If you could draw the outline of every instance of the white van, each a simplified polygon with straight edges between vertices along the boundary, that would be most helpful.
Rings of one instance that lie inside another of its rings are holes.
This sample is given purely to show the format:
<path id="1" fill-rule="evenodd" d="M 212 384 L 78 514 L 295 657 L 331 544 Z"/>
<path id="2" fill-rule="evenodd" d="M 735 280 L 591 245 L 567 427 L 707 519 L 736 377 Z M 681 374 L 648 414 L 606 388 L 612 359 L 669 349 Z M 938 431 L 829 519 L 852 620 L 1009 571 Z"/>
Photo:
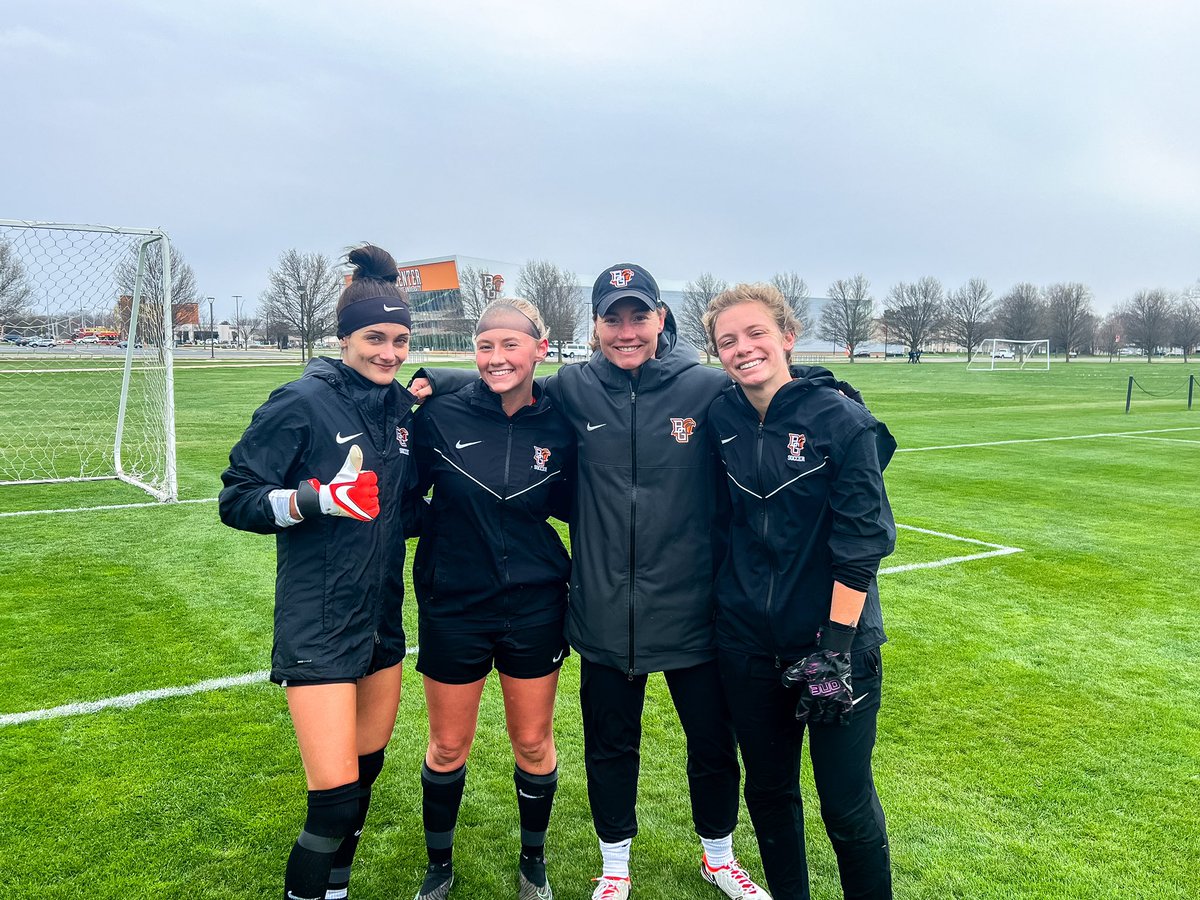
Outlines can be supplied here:
<path id="1" fill-rule="evenodd" d="M 592 352 L 587 344 L 577 343 L 565 343 L 562 347 L 562 355 L 565 360 L 585 359 L 590 358 Z"/>

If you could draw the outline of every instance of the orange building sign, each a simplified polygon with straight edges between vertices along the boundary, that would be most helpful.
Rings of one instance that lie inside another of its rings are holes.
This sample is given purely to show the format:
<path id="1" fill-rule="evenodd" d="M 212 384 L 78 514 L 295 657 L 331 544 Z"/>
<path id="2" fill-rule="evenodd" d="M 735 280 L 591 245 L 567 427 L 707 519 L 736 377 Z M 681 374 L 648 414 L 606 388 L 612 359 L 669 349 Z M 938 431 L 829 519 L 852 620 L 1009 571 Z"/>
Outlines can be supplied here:
<path id="1" fill-rule="evenodd" d="M 459 281 L 456 266 L 453 259 L 439 262 L 416 265 L 400 265 L 397 285 L 409 291 L 433 291 L 458 289 Z M 350 276 L 345 275 L 345 282 L 349 284 Z"/>

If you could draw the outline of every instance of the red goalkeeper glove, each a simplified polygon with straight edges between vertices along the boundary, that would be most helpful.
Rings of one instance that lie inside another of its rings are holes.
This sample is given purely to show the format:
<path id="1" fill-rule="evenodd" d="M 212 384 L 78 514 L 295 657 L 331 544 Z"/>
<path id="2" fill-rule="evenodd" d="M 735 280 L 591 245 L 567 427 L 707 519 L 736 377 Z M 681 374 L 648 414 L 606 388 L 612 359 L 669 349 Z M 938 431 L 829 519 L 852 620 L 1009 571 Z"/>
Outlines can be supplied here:
<path id="1" fill-rule="evenodd" d="M 304 519 L 319 514 L 352 518 L 361 521 L 372 521 L 379 513 L 377 474 L 372 471 L 362 471 L 362 450 L 356 443 L 351 447 L 342 467 L 328 484 L 323 485 L 315 478 L 301 483 L 296 494 L 296 507 Z"/>

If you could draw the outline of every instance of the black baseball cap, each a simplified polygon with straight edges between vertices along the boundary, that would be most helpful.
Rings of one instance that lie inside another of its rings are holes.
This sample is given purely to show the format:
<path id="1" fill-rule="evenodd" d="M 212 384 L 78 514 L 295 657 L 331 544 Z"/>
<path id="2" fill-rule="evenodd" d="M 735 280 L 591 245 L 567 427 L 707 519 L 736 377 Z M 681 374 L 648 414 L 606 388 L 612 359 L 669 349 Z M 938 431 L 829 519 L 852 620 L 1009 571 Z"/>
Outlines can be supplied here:
<path id="1" fill-rule="evenodd" d="M 599 275 L 593 286 L 592 295 L 592 305 L 593 315 L 601 317 L 607 314 L 613 304 L 622 299 L 632 299 L 639 300 L 652 310 L 657 309 L 661 302 L 659 287 L 653 277 L 643 267 L 629 263 L 620 263 L 609 267 Z"/>

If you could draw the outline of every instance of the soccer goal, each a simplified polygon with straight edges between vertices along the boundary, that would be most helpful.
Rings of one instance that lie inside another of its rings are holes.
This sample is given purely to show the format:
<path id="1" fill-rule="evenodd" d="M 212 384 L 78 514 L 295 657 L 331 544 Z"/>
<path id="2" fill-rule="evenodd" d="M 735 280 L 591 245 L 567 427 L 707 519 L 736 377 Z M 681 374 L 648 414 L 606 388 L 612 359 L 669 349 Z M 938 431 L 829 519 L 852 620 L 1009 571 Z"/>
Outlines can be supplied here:
<path id="1" fill-rule="evenodd" d="M 1049 343 L 1048 339 L 1034 340 L 1016 340 L 993 338 L 982 341 L 978 352 L 974 355 L 968 364 L 968 369 L 974 371 L 1029 370 L 1048 370 L 1050 366 Z"/>
<path id="2" fill-rule="evenodd" d="M 117 479 L 139 487 L 161 502 L 177 500 L 173 389 L 173 313 L 171 301 L 171 256 L 168 238 L 161 230 L 0 220 L 0 485 Z"/>

